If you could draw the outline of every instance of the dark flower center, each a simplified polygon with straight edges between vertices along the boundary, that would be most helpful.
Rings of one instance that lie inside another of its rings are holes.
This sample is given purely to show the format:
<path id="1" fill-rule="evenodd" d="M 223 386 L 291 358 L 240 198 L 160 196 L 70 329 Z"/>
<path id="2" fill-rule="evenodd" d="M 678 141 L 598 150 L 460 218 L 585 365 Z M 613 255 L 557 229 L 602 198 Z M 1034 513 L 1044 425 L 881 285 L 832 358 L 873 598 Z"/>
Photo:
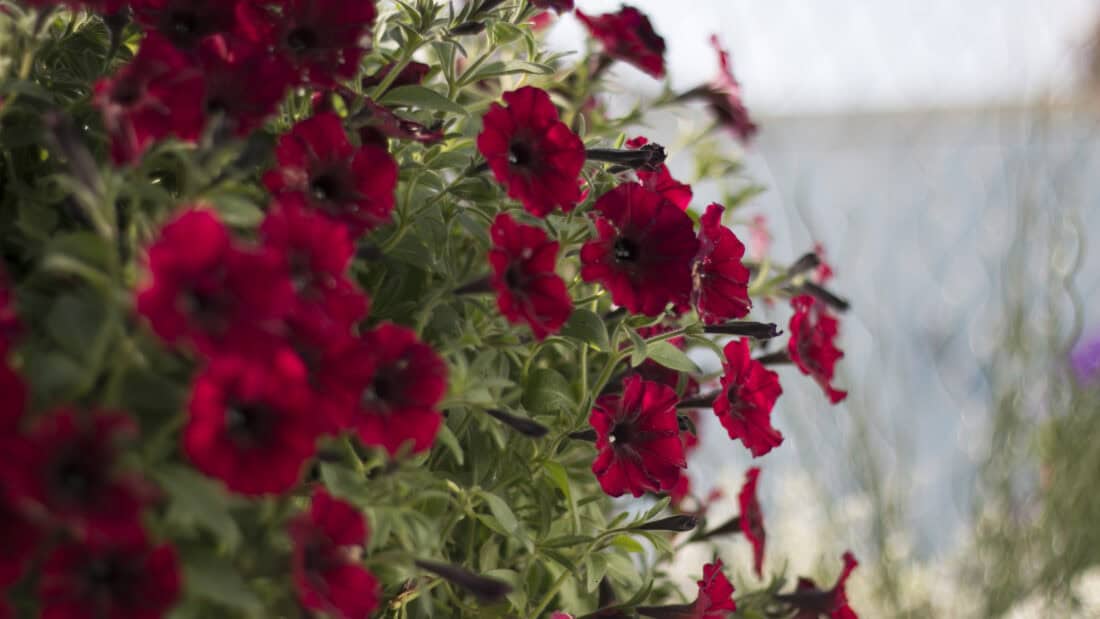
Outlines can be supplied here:
<path id="1" fill-rule="evenodd" d="M 56 462 L 51 475 L 51 487 L 55 497 L 65 503 L 76 504 L 84 503 L 96 495 L 105 483 L 102 463 L 88 457 L 84 457 L 79 453 L 69 453 Z M 84 451 L 85 447 L 73 446 L 73 450 Z"/>
<path id="2" fill-rule="evenodd" d="M 315 574 L 323 573 L 340 564 L 341 560 L 338 549 L 326 538 L 318 534 L 315 539 L 308 541 L 304 549 L 303 558 L 303 565 L 306 571 Z"/>
<path id="3" fill-rule="evenodd" d="M 312 178 L 309 186 L 311 195 L 317 200 L 323 202 L 337 199 L 342 194 L 342 183 L 336 176 L 330 173 L 325 173 Z"/>
<path id="4" fill-rule="evenodd" d="M 228 405 L 225 415 L 225 431 L 233 441 L 243 445 L 253 445 L 263 442 L 270 434 L 273 426 L 271 422 L 272 418 L 271 412 L 265 407 L 256 403 Z"/>
<path id="5" fill-rule="evenodd" d="M 726 398 L 730 405 L 730 415 L 738 419 L 744 419 L 744 410 L 746 407 L 746 403 L 739 397 L 739 393 L 737 389 L 731 388 L 726 392 Z"/>
<path id="6" fill-rule="evenodd" d="M 632 424 L 628 423 L 617 423 L 612 429 L 609 438 L 610 444 L 617 446 L 629 444 L 636 436 L 635 430 Z"/>
<path id="7" fill-rule="evenodd" d="M 287 46 L 294 52 L 299 53 L 315 48 L 319 41 L 316 33 L 311 29 L 304 27 L 299 27 L 292 30 L 287 34 L 286 41 Z"/>
<path id="8" fill-rule="evenodd" d="M 514 140 L 509 144 L 508 157 L 508 161 L 511 166 L 521 168 L 530 168 L 534 162 L 534 153 L 530 146 L 526 141 L 520 140 Z"/>
<path id="9" fill-rule="evenodd" d="M 94 558 L 85 567 L 84 578 L 88 588 L 95 596 L 109 599 L 114 603 L 121 603 L 133 597 L 135 582 L 138 578 L 138 571 L 132 563 L 116 556 L 108 556 Z"/>
<path id="10" fill-rule="evenodd" d="M 191 12 L 179 11 L 175 11 L 170 14 L 168 22 L 169 25 L 168 30 L 179 37 L 186 39 L 192 37 L 198 32 L 200 24 L 198 16 Z"/>
<path id="11" fill-rule="evenodd" d="M 524 288 L 527 279 L 521 268 L 516 264 L 512 264 L 506 269 L 504 277 L 507 287 L 511 290 L 518 290 Z"/>
<path id="12" fill-rule="evenodd" d="M 205 331 L 211 333 L 220 333 L 227 327 L 226 317 L 231 307 L 231 296 L 221 291 L 198 289 L 192 289 L 182 295 L 181 300 L 183 313 L 188 316 Z"/>
<path id="13" fill-rule="evenodd" d="M 639 246 L 632 240 L 625 237 L 617 237 L 613 246 L 614 255 L 616 260 L 622 262 L 635 262 L 639 256 Z"/>
<path id="14" fill-rule="evenodd" d="M 133 105 L 140 99 L 141 93 L 139 85 L 132 80 L 128 80 L 124 79 L 119 81 L 112 90 L 112 100 L 119 105 L 126 107 Z"/>

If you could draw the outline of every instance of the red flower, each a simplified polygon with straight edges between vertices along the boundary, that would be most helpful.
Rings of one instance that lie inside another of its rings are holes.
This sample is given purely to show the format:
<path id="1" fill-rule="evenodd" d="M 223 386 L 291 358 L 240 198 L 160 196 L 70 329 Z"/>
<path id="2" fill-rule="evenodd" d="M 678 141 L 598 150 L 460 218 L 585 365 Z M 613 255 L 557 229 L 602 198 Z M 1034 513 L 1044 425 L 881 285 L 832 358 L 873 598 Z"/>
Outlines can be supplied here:
<path id="1" fill-rule="evenodd" d="M 791 300 L 795 312 L 789 323 L 791 335 L 788 346 L 789 356 L 802 373 L 813 377 L 826 393 L 831 403 L 838 403 L 846 398 L 848 392 L 835 389 L 830 384 L 834 376 L 836 362 L 845 355 L 835 345 L 834 340 L 838 332 L 838 320 L 828 313 L 825 306 L 809 295 L 800 295 Z"/>
<path id="2" fill-rule="evenodd" d="M 574 132 L 559 120 L 558 112 L 545 91 L 534 87 L 524 87 L 502 95 L 507 107 L 494 103 L 483 117 L 483 128 L 477 139 L 478 149 L 485 158 L 496 179 L 506 188 L 508 196 L 521 202 L 528 211 L 537 216 L 544 217 L 559 205 L 565 211 L 571 210 L 580 199 L 578 176 L 585 161 L 584 145 Z"/>
<path id="3" fill-rule="evenodd" d="M 293 75 L 285 61 L 267 54 L 263 48 L 238 39 L 222 36 L 214 36 L 203 41 L 199 49 L 199 60 L 206 79 L 206 89 L 202 106 L 207 115 L 222 114 L 227 128 L 240 138 L 246 136 L 261 126 L 276 110 L 293 81 Z"/>
<path id="4" fill-rule="evenodd" d="M 595 204 L 598 238 L 584 244 L 581 253 L 582 266 L 581 275 L 586 282 L 598 282 L 610 291 L 613 302 L 624 307 L 631 312 L 655 315 L 663 311 L 669 302 L 681 303 L 689 299 L 691 287 L 691 264 L 699 245 L 694 233 L 691 219 L 670 201 L 638 184 L 623 184 L 600 197 Z"/>
<path id="5" fill-rule="evenodd" d="M 728 129 L 743 142 L 747 142 L 754 136 L 758 129 L 749 116 L 749 113 L 742 100 L 741 87 L 733 75 L 729 54 L 722 46 L 716 35 L 712 35 L 709 41 L 718 53 L 720 66 L 720 73 L 705 91 L 704 95 L 708 103 L 709 108 L 720 124 Z"/>
<path id="6" fill-rule="evenodd" d="M 746 248 L 732 231 L 721 223 L 724 207 L 717 204 L 710 204 L 701 218 L 700 249 L 693 265 L 693 302 L 700 317 L 705 324 L 714 324 L 746 316 L 753 306 L 747 290 L 751 271 L 741 263 Z"/>
<path id="7" fill-rule="evenodd" d="M 725 358 L 724 373 L 721 379 L 722 388 L 714 403 L 714 411 L 732 439 L 740 439 L 755 457 L 760 457 L 782 443 L 783 435 L 771 425 L 771 413 L 775 403 L 782 392 L 777 374 L 751 358 L 749 343 L 746 339 L 730 341 L 724 348 Z"/>
<path id="8" fill-rule="evenodd" d="M 139 479 L 119 470 L 118 444 L 136 437 L 136 428 L 130 419 L 116 414 L 99 412 L 89 416 L 70 410 L 60 410 L 38 420 L 23 438 L 14 440 L 8 447 L 6 466 L 1 474 L 8 488 L 10 501 L 23 510 L 40 513 L 45 519 L 62 527 L 81 539 L 126 540 L 142 537 L 140 515 L 148 496 Z"/>
<path id="9" fill-rule="evenodd" d="M 378 607 L 379 585 L 375 577 L 355 560 L 367 539 L 367 526 L 362 514 L 351 504 L 333 497 L 323 489 L 317 489 L 313 495 L 309 512 L 300 514 L 289 522 L 289 531 L 293 544 L 293 565 L 294 583 L 300 601 L 305 608 L 322 612 L 336 619 L 359 619 L 367 616 Z"/>
<path id="10" fill-rule="evenodd" d="M 762 567 L 764 558 L 765 542 L 766 537 L 764 528 L 762 512 L 757 496 L 757 487 L 760 470 L 757 466 L 747 470 L 745 481 L 738 495 L 738 500 L 740 508 L 739 523 L 742 533 L 753 547 L 754 567 L 758 577 L 762 578 Z"/>
<path id="11" fill-rule="evenodd" d="M 591 17 L 579 10 L 576 11 L 577 17 L 585 24 L 592 36 L 599 40 L 609 57 L 627 62 L 656 78 L 662 78 L 665 74 L 665 64 L 664 60 L 665 42 L 654 30 L 648 18 L 634 7 L 624 5 L 618 13 L 612 13 Z"/>
<path id="12" fill-rule="evenodd" d="M 814 248 L 814 252 L 818 257 L 820 262 L 813 274 L 813 278 L 816 283 L 820 285 L 824 285 L 834 277 L 834 272 L 831 266 L 826 260 L 826 251 L 824 245 L 820 243 L 815 243 Z"/>
<path id="13" fill-rule="evenodd" d="M 230 356 L 216 357 L 195 380 L 189 405 L 190 416 L 183 434 L 183 449 L 197 468 L 208 475 L 223 480 L 230 490 L 247 495 L 257 495 L 286 492 L 298 481 L 303 466 L 315 451 L 315 442 L 322 424 L 315 415 L 306 381 L 306 370 L 294 353 L 282 351 L 266 362 Z"/>
<path id="14" fill-rule="evenodd" d="M 537 8 L 544 9 L 552 9 L 558 13 L 568 12 L 574 10 L 574 0 L 532 0 L 532 5 Z"/>
<path id="15" fill-rule="evenodd" d="M 45 561 L 39 586 L 42 617 L 48 619 L 81 619 L 92 617 L 99 619 L 154 619 L 164 616 L 177 600 L 180 592 L 181 580 L 176 550 L 167 544 L 153 548 L 144 539 L 117 544 L 98 543 L 62 545 L 54 550 Z"/>
<path id="16" fill-rule="evenodd" d="M 13 437 L 22 419 L 28 400 L 28 389 L 23 379 L 4 362 L 0 359 L 0 445 Z"/>
<path id="17" fill-rule="evenodd" d="M 695 605 L 694 619 L 723 619 L 728 616 L 728 613 L 736 610 L 736 605 L 733 599 L 734 588 L 722 571 L 723 564 L 721 560 L 716 559 L 714 563 L 703 565 L 703 579 L 697 582 L 699 590 Z"/>
<path id="18" fill-rule="evenodd" d="M 4 272 L 0 271 L 0 357 L 2 357 L 15 342 L 22 331 L 22 323 L 18 316 L 9 280 Z"/>
<path id="19" fill-rule="evenodd" d="M 302 196 L 310 207 L 318 209 L 348 226 L 354 237 L 388 222 L 395 203 L 394 193 L 398 172 L 396 164 L 385 149 L 372 145 L 352 146 L 339 118 L 335 113 L 321 113 L 296 124 L 289 133 L 281 137 L 276 148 L 276 156 L 279 167 L 266 173 L 263 178 L 264 183 L 273 194 L 297 194 Z"/>
<path id="20" fill-rule="evenodd" d="M 137 310 L 148 319 L 154 331 L 167 342 L 191 341 L 202 352 L 207 353 L 234 348 L 240 341 L 249 339 L 269 323 L 284 318 L 293 307 L 293 291 L 278 256 L 270 252 L 246 252 L 234 246 L 225 227 L 211 211 L 190 208 L 164 226 L 158 239 L 147 251 L 147 261 L 152 280 L 137 294 Z"/>
<path id="21" fill-rule="evenodd" d="M 490 230 L 493 246 L 489 253 L 489 260 L 493 269 L 492 284 L 497 292 L 498 308 L 511 323 L 527 322 L 538 340 L 544 339 L 548 334 L 557 332 L 567 320 L 572 310 L 572 302 L 564 281 L 555 272 L 559 243 L 549 240 L 545 232 L 538 227 L 516 223 L 508 214 L 502 213 L 497 216 Z"/>
<path id="22" fill-rule="evenodd" d="M 680 182 L 673 178 L 666 164 L 661 163 L 654 172 L 640 167 L 636 172 L 639 180 L 644 187 L 659 194 L 683 210 L 688 209 L 693 193 L 691 186 Z M 633 149 L 639 149 L 649 143 L 647 138 L 640 136 L 626 141 L 626 147 Z"/>
<path id="23" fill-rule="evenodd" d="M 401 70 L 391 83 L 389 87 L 394 88 L 407 85 L 416 85 L 421 83 L 431 69 L 429 65 L 415 61 L 411 61 Z M 391 61 L 371 75 L 363 78 L 361 82 L 363 89 L 371 88 L 382 83 L 397 64 Z"/>
<path id="24" fill-rule="evenodd" d="M 414 121 L 408 120 L 399 116 L 389 109 L 379 105 L 364 97 L 361 110 L 355 114 L 354 118 L 358 127 L 358 134 L 362 144 L 371 144 L 384 149 L 388 146 L 387 138 L 416 141 L 425 144 L 432 144 L 442 140 L 445 134 L 439 129 L 433 129 Z"/>
<path id="25" fill-rule="evenodd" d="M 364 444 L 384 447 L 392 457 L 406 441 L 411 441 L 413 453 L 430 449 L 443 418 L 436 408 L 447 388 L 447 369 L 445 363 L 431 347 L 419 341 L 411 329 L 390 323 L 384 323 L 362 336 L 356 344 L 330 361 L 324 374 L 326 392 L 342 395 L 347 404 L 347 423 L 356 430 Z"/>
<path id="26" fill-rule="evenodd" d="M 210 35 L 232 31 L 236 22 L 235 17 L 238 0 L 131 0 L 130 4 L 136 21 L 146 29 L 156 31 L 180 48 L 191 49 L 201 40 Z"/>
<path id="27" fill-rule="evenodd" d="M 241 2 L 238 11 L 241 33 L 251 41 L 275 48 L 275 52 L 291 63 L 302 75 L 306 82 L 329 87 L 337 79 L 350 79 L 357 73 L 363 52 L 362 41 L 374 23 L 377 13 L 374 0 L 284 0 L 279 3 L 281 10 L 277 13 L 257 2 Z"/>
<path id="28" fill-rule="evenodd" d="M 155 32 L 146 36 L 133 60 L 111 77 L 102 79 L 95 84 L 92 102 L 101 112 L 105 128 L 111 140 L 111 156 L 116 165 L 128 164 L 136 159 L 155 141 L 173 135 L 182 140 L 195 141 L 200 133 L 204 120 L 202 104 L 204 85 L 202 72 L 193 60 L 175 48 L 167 39 Z"/>
<path id="29" fill-rule="evenodd" d="M 351 326 L 366 316 L 369 300 L 345 275 L 355 250 L 345 227 L 315 212 L 306 209 L 300 196 L 288 195 L 276 201 L 260 226 L 260 232 L 264 245 L 281 258 L 289 272 L 289 276 L 296 295 L 296 307 L 291 318 L 296 325 L 304 325 L 311 330 L 348 332 Z"/>
<path id="30" fill-rule="evenodd" d="M 846 582 L 852 571 L 859 565 L 852 552 L 845 552 L 842 558 L 844 563 L 843 570 L 832 590 L 819 590 L 813 580 L 799 577 L 795 593 L 777 596 L 777 599 L 791 604 L 798 612 L 793 619 L 817 619 L 824 616 L 834 619 L 858 619 L 857 614 L 850 608 L 846 595 Z"/>
<path id="31" fill-rule="evenodd" d="M 0 486 L 0 590 L 20 579 L 26 571 L 28 563 L 36 548 L 41 536 L 37 528 L 28 521 Z M 0 611 L 0 617 L 5 616 Z"/>
<path id="32" fill-rule="evenodd" d="M 674 391 L 667 386 L 630 376 L 625 379 L 623 393 L 599 396 L 588 420 L 597 433 L 596 447 L 599 452 L 591 467 L 602 488 L 608 495 L 616 497 L 628 492 L 637 497 L 648 491 L 657 492 L 672 488 L 679 478 L 681 469 L 686 467 L 676 413 L 677 398 Z"/>

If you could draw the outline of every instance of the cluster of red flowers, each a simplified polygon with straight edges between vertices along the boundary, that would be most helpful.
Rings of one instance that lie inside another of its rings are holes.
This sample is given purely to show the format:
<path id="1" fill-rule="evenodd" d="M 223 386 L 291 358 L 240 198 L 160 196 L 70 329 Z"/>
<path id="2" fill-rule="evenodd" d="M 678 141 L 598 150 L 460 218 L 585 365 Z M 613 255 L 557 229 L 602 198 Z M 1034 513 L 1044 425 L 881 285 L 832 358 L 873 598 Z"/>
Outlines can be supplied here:
<path id="1" fill-rule="evenodd" d="M 364 41 L 378 15 L 373 0 L 353 3 L 342 0 L 130 0 L 135 19 L 148 30 L 133 60 L 113 75 L 96 83 L 93 102 L 100 110 L 111 141 L 111 154 L 117 165 L 133 162 L 155 141 L 171 136 L 192 142 L 212 123 L 239 136 L 248 135 L 272 114 L 289 89 L 302 84 L 325 88 L 357 74 Z M 107 12 L 122 8 L 93 2 L 91 8 Z"/>

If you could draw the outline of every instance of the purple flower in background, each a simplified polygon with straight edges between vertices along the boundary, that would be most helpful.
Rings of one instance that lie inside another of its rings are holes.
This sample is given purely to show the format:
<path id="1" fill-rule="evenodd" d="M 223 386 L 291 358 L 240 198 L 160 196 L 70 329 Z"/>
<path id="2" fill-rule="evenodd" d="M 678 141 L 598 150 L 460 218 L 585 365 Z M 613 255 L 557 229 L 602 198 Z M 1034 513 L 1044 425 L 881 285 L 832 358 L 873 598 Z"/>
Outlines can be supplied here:
<path id="1" fill-rule="evenodd" d="M 1071 366 L 1076 377 L 1080 382 L 1093 382 L 1100 378 L 1100 334 L 1079 343 L 1070 355 Z"/>

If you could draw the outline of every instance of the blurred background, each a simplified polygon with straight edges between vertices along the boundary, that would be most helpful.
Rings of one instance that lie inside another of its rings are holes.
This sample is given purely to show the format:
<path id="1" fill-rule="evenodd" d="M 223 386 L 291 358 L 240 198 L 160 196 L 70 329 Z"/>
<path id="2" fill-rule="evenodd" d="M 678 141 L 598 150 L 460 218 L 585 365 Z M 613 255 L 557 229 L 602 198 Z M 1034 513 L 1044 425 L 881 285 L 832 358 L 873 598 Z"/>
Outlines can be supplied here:
<path id="1" fill-rule="evenodd" d="M 853 301 L 842 322 L 846 403 L 831 408 L 817 386 L 791 369 L 781 370 L 785 390 L 774 419 L 788 439 L 782 448 L 752 463 L 711 418 L 704 421 L 697 470 L 722 472 L 695 480 L 695 489 L 721 488 L 727 496 L 712 508 L 717 518 L 736 513 L 735 497 L 746 466 L 761 465 L 771 569 L 833 581 L 843 549 L 852 548 L 863 563 L 849 590 L 862 617 L 1100 617 L 1100 398 L 1097 385 L 1100 339 L 1100 251 L 1089 251 L 1100 232 L 1100 4 L 1084 0 L 820 0 L 680 0 L 633 0 L 665 38 L 672 88 L 680 92 L 710 80 L 719 69 L 706 37 L 717 33 L 729 50 L 749 108 L 762 130 L 750 146 L 699 141 L 708 121 L 704 112 L 654 116 L 649 136 L 669 147 L 674 175 L 694 180 L 692 158 L 674 156 L 686 143 L 740 155 L 744 167 L 723 182 L 696 184 L 695 209 L 759 185 L 764 190 L 740 207 L 735 218 L 743 224 L 762 214 L 774 239 L 773 257 L 788 262 L 820 243 L 836 274 L 831 286 Z M 662 84 L 620 63 L 613 70 L 625 109 L 634 93 L 659 94 Z M 565 17 L 548 34 L 553 45 L 576 50 L 584 38 L 576 19 Z M 591 14 L 616 10 L 618 1 L 577 0 L 578 8 Z M 727 549 L 736 566 L 746 566 L 747 545 L 735 540 Z M 789 313 L 781 303 L 761 315 L 785 324 Z"/>

